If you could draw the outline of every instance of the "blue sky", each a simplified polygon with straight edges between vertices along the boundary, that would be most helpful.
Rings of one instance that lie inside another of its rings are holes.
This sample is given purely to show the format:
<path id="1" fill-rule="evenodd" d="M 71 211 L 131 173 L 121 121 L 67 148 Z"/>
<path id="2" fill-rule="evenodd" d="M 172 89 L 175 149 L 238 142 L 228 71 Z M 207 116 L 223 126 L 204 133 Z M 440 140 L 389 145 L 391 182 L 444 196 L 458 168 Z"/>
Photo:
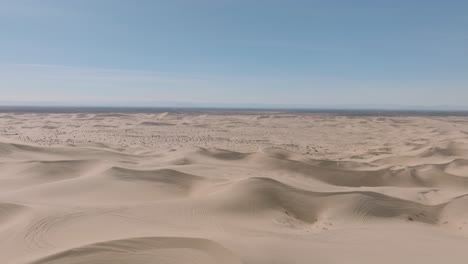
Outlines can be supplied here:
<path id="1" fill-rule="evenodd" d="M 198 104 L 216 103 L 229 105 L 260 104 L 305 105 L 432 105 L 468 106 L 468 1 L 421 1 L 423 0 L 369 1 L 232 0 L 141 0 L 135 1 L 101 0 L 64 1 L 60 0 L 0 0 L 0 102 L 84 104 L 108 104 L 151 105 L 177 103 Z"/>

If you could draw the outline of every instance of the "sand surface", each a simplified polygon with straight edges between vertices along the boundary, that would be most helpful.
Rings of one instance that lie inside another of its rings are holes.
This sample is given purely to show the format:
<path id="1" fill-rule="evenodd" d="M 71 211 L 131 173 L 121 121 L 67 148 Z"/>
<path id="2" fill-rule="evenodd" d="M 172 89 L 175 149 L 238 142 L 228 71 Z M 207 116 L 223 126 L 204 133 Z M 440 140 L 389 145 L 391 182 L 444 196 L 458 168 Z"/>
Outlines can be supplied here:
<path id="1" fill-rule="evenodd" d="M 175 113 L 133 114 L 101 113 L 51 114 L 29 113 L 0 113 L 0 264 L 76 264 L 231 263 L 381 263 L 465 264 L 468 260 L 468 117 L 366 117 L 279 113 L 266 112 L 257 114 Z"/>

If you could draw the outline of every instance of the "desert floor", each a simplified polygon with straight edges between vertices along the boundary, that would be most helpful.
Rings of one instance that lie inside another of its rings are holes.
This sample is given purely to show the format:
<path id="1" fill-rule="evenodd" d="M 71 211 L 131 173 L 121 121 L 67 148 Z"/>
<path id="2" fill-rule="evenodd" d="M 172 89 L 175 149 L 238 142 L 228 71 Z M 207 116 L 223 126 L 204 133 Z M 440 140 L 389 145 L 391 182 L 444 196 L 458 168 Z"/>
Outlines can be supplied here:
<path id="1" fill-rule="evenodd" d="M 79 264 L 228 263 L 380 263 L 468 264 L 468 117 L 414 116 L 341 116 L 321 114 L 272 113 L 213 113 L 131 113 L 0 113 L 0 264 Z"/>

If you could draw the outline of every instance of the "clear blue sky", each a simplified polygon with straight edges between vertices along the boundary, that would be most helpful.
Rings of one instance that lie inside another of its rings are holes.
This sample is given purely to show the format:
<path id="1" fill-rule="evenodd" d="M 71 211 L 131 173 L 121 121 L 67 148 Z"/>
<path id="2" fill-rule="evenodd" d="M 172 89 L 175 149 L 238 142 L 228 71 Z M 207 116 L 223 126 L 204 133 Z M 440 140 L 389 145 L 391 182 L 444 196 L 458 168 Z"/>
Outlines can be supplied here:
<path id="1" fill-rule="evenodd" d="M 0 102 L 59 102 L 69 104 L 125 104 L 190 103 L 316 105 L 435 105 L 468 106 L 468 1 L 403 0 L 389 1 L 369 0 L 365 1 L 233 0 L 134 0 L 86 0 L 74 1 L 52 0 L 0 0 Z"/>

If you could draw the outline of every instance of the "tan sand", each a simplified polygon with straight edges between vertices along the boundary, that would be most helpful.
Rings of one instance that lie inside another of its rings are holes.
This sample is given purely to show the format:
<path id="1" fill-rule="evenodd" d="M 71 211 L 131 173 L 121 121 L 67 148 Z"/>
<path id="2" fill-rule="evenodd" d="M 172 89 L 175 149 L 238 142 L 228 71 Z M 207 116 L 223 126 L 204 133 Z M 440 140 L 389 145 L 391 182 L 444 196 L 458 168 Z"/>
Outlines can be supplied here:
<path id="1" fill-rule="evenodd" d="M 0 114 L 0 263 L 27 264 L 78 264 L 109 263 L 132 264 L 167 263 L 382 263 L 465 264 L 468 260 L 468 117 L 352 117 L 325 115 L 270 113 L 242 114 L 177 114 L 173 113 L 147 114 L 17 114 Z"/>

